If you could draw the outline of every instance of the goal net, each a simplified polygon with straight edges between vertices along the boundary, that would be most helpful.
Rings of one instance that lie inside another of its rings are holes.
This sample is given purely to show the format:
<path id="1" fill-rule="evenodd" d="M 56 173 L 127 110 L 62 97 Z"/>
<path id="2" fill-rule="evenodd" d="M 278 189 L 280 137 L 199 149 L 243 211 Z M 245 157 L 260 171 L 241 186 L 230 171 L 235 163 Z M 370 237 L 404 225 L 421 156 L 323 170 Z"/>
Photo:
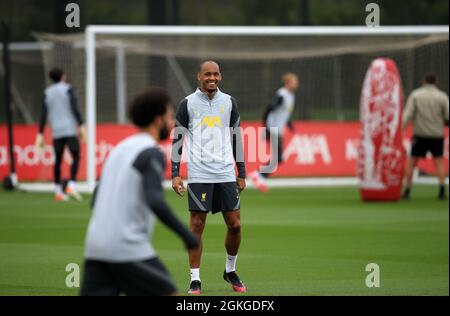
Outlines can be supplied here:
<path id="1" fill-rule="evenodd" d="M 251 121 L 260 120 L 263 111 L 275 90 L 281 85 L 280 78 L 284 72 L 296 72 L 300 78 L 300 89 L 297 95 L 297 104 L 293 118 L 301 120 L 358 120 L 360 93 L 365 74 L 371 61 L 378 57 L 390 57 L 397 63 L 406 94 L 419 85 L 425 73 L 432 71 L 438 75 L 441 87 L 448 92 L 448 27 L 383 27 L 377 28 L 355 27 L 158 27 L 145 26 L 90 26 L 84 34 L 73 35 L 35 34 L 39 41 L 51 44 L 51 48 L 42 52 L 45 70 L 55 66 L 64 68 L 80 99 L 80 105 L 88 122 L 87 179 L 91 190 L 96 180 L 95 147 L 95 124 L 100 123 L 126 124 L 126 105 L 137 91 L 148 85 L 159 85 L 169 90 L 175 103 L 194 91 L 197 86 L 196 75 L 199 63 L 207 58 L 219 61 L 223 78 L 221 89 L 235 96 L 239 104 L 242 120 Z"/>

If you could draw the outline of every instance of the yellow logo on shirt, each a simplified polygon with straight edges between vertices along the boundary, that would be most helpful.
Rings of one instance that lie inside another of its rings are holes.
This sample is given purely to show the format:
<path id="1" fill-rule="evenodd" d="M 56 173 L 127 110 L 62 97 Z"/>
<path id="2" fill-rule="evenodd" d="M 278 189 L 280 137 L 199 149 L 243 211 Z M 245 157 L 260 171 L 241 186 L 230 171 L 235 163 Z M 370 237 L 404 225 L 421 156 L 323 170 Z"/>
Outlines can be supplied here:
<path id="1" fill-rule="evenodd" d="M 205 116 L 202 121 L 201 124 L 201 126 L 206 126 L 209 128 L 215 127 L 217 126 L 222 127 L 222 125 L 221 118 L 218 116 Z"/>
<path id="2" fill-rule="evenodd" d="M 225 108 L 222 104 L 222 106 L 220 106 L 220 113 L 223 114 L 224 114 L 225 110 Z"/>
<path id="3" fill-rule="evenodd" d="M 207 193 L 202 193 L 201 196 L 201 201 L 204 202 L 206 201 L 206 197 Z"/>

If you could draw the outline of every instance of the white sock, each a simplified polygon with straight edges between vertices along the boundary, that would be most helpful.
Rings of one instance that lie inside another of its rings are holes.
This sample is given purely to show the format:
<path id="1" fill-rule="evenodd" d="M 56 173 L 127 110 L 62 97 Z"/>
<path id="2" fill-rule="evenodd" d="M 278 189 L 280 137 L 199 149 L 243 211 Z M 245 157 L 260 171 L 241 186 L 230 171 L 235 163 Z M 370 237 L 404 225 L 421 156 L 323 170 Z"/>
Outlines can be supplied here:
<path id="1" fill-rule="evenodd" d="M 195 280 L 200 281 L 201 281 L 200 278 L 200 268 L 193 268 L 195 269 L 190 269 L 191 282 Z"/>
<path id="2" fill-rule="evenodd" d="M 226 265 L 225 269 L 227 273 L 231 272 L 236 271 L 236 266 L 237 254 L 236 256 L 232 256 L 227 254 L 226 259 Z"/>
<path id="3" fill-rule="evenodd" d="M 57 194 L 64 193 L 62 192 L 62 188 L 61 184 L 55 184 L 55 193 Z"/>
<path id="4" fill-rule="evenodd" d="M 67 186 L 70 188 L 75 190 L 75 181 L 69 180 Z"/>

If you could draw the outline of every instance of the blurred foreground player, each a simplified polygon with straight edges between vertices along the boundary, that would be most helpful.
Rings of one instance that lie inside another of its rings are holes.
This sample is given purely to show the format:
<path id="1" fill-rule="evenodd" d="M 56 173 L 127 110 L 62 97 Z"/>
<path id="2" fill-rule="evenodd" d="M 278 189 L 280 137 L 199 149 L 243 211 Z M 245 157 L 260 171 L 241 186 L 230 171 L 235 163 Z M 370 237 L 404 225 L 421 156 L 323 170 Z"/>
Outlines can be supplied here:
<path id="1" fill-rule="evenodd" d="M 286 126 L 293 132 L 294 128 L 290 119 L 295 106 L 295 92 L 299 86 L 299 80 L 297 75 L 292 73 L 287 73 L 282 76 L 283 86 L 279 89 L 273 97 L 269 105 L 266 109 L 263 118 L 263 122 L 266 129 L 266 136 L 270 143 L 271 151 L 271 162 L 275 162 L 277 167 L 283 161 L 282 155 L 283 151 L 283 138 Z M 257 189 L 258 189 L 262 192 L 267 192 L 268 188 L 265 180 L 271 175 L 272 170 L 272 166 L 265 166 L 261 168 L 261 172 L 255 171 L 250 174 L 250 178 Z"/>
<path id="2" fill-rule="evenodd" d="M 406 169 L 406 187 L 402 197 L 410 200 L 413 172 L 419 160 L 425 157 L 428 152 L 431 152 L 436 169 L 439 181 L 439 199 L 446 200 L 445 184 L 446 174 L 444 156 L 444 126 L 448 125 L 449 117 L 449 98 L 445 93 L 437 88 L 437 77 L 433 74 L 428 74 L 425 78 L 422 87 L 413 91 L 409 97 L 406 106 L 403 119 L 403 127 L 405 128 L 412 119 L 414 127 L 411 156 Z"/>
<path id="3" fill-rule="evenodd" d="M 84 277 L 81 292 L 82 296 L 91 295 L 176 295 L 176 288 L 167 270 L 158 258 L 156 253 L 149 241 L 157 217 L 183 239 L 187 249 L 195 249 L 198 245 L 197 239 L 189 231 L 174 215 L 165 201 L 162 184 L 165 167 L 164 154 L 158 149 L 157 142 L 168 138 L 170 130 L 173 126 L 173 111 L 168 94 L 160 88 L 148 88 L 134 99 L 129 108 L 129 116 L 134 125 L 139 128 L 139 132 L 119 143 L 106 160 L 99 185 L 94 195 L 92 216 L 89 224 L 86 241 Z"/>
<path id="4" fill-rule="evenodd" d="M 55 156 L 54 170 L 55 196 L 55 201 L 68 201 L 68 195 L 78 200 L 82 199 L 81 195 L 77 192 L 75 184 L 79 167 L 80 155 L 80 148 L 78 138 L 78 133 L 84 142 L 85 136 L 85 130 L 79 109 L 77 103 L 77 99 L 72 87 L 66 81 L 66 76 L 63 70 L 54 67 L 49 73 L 49 77 L 54 83 L 46 89 L 44 93 L 42 112 L 39 128 L 35 143 L 38 148 L 44 146 L 43 134 L 47 118 L 48 117 L 51 126 Z M 61 182 L 61 167 L 64 150 L 67 145 L 72 157 L 71 173 L 70 178 L 64 192 Z"/>

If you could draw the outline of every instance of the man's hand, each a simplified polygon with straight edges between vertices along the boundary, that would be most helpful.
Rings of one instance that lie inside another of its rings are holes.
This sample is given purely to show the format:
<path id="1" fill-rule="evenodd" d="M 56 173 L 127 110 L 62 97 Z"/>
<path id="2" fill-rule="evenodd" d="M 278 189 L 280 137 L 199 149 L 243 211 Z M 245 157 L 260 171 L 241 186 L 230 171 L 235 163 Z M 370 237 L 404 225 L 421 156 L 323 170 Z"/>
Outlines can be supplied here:
<path id="1" fill-rule="evenodd" d="M 239 178 L 238 176 L 236 183 L 237 181 L 237 185 L 239 192 L 241 192 L 245 189 L 246 185 L 246 181 L 245 178 Z"/>
<path id="2" fill-rule="evenodd" d="M 182 180 L 181 177 L 174 177 L 172 180 L 172 187 L 173 189 L 179 196 L 183 197 L 186 190 L 185 188 Z"/>
<path id="3" fill-rule="evenodd" d="M 79 132 L 80 138 L 83 144 L 84 143 L 86 142 L 86 129 L 84 125 L 81 125 L 79 128 Z"/>
<path id="4" fill-rule="evenodd" d="M 36 137 L 35 144 L 35 145 L 37 148 L 41 148 L 44 147 L 43 135 L 40 133 L 38 133 Z"/>

